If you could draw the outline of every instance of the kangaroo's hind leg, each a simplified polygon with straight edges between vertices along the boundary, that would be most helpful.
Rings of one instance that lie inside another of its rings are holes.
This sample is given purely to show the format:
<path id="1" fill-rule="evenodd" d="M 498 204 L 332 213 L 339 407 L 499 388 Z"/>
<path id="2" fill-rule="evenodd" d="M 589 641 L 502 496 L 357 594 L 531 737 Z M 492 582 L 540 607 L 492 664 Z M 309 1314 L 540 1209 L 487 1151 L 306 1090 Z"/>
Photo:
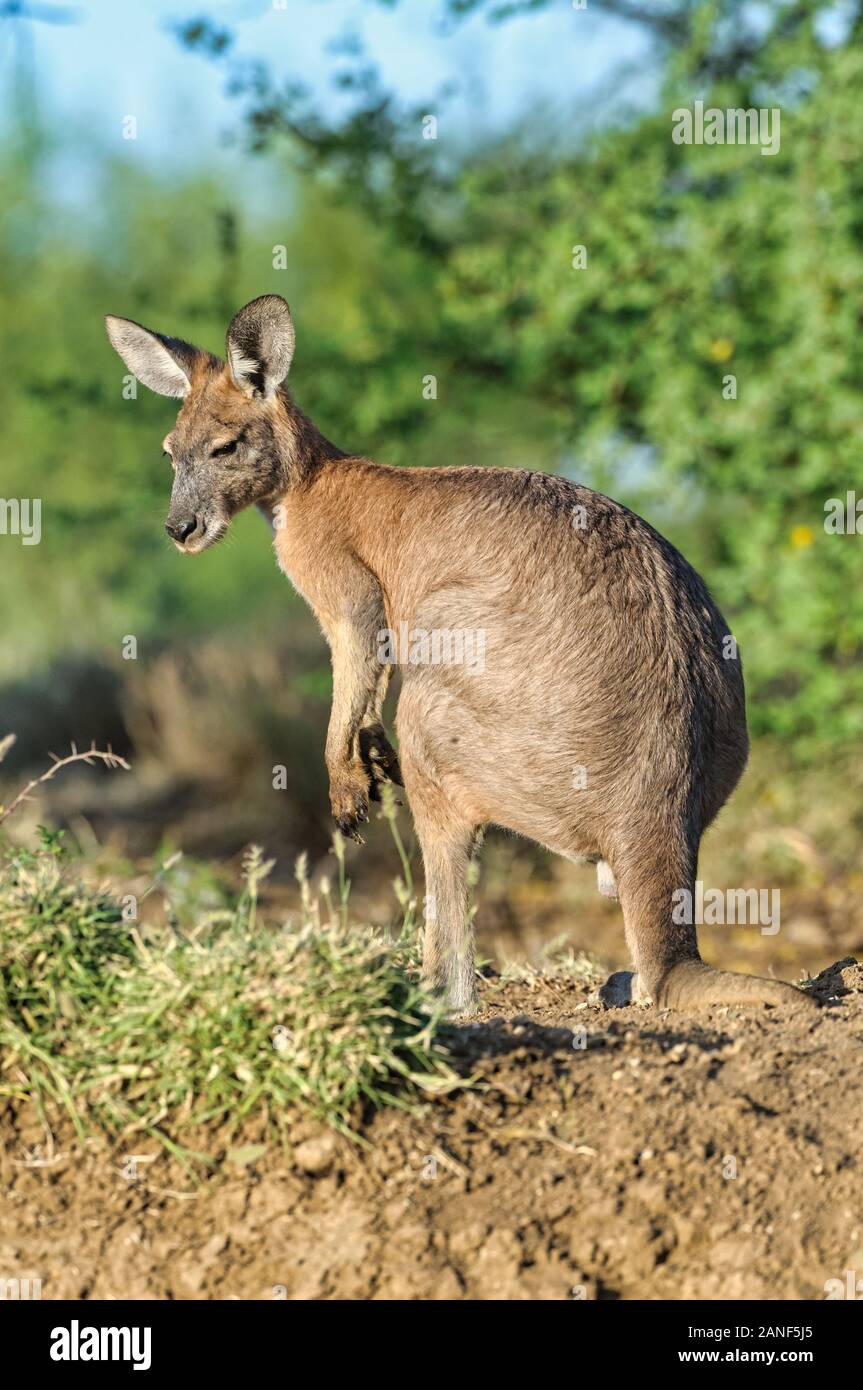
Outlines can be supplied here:
<path id="1" fill-rule="evenodd" d="M 423 982 L 432 993 L 445 1000 L 449 1009 L 456 1014 L 470 1012 L 476 1005 L 474 934 L 469 905 L 468 870 L 477 827 L 457 810 L 431 774 L 403 750 L 402 767 L 405 788 L 422 853 L 425 875 L 423 950 Z"/>
<path id="2" fill-rule="evenodd" d="M 687 901 L 680 892 L 689 892 L 688 903 L 693 901 L 698 846 L 681 825 L 646 826 L 644 835 L 639 835 L 637 824 L 631 825 L 625 843 L 617 847 L 613 863 L 614 878 L 623 911 L 625 934 L 635 974 L 632 993 L 635 1000 L 649 998 L 658 1003 L 664 982 L 670 971 L 682 961 L 700 962 L 696 933 L 691 914 L 676 907 Z"/>
<path id="3" fill-rule="evenodd" d="M 679 821 L 667 820 L 639 829 L 637 822 L 628 829 L 626 841 L 611 857 L 623 909 L 626 936 L 638 980 L 633 997 L 648 995 L 658 1007 L 687 1010 L 712 1005 L 781 1004 L 815 1008 L 817 1003 L 808 995 L 781 981 L 713 969 L 700 958 L 693 915 L 698 841 L 684 816 Z"/>

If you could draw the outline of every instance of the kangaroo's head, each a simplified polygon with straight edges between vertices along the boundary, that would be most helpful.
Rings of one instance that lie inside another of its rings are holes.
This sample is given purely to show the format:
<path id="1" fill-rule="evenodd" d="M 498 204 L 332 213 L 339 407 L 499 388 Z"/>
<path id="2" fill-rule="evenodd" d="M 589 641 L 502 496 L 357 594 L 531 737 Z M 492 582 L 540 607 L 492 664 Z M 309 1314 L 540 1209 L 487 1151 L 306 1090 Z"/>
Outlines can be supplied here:
<path id="1" fill-rule="evenodd" d="M 183 399 L 176 423 L 162 444 L 173 463 L 174 479 L 166 529 L 180 551 L 187 554 L 199 553 L 221 538 L 234 515 L 248 505 L 273 499 L 285 484 L 285 449 L 291 433 L 289 402 L 279 389 L 291 364 L 295 340 L 289 305 L 278 295 L 265 295 L 250 302 L 232 319 L 227 336 L 227 364 L 203 350 L 148 329 L 131 320 L 106 315 L 108 338 L 131 372 L 153 392 Z"/>

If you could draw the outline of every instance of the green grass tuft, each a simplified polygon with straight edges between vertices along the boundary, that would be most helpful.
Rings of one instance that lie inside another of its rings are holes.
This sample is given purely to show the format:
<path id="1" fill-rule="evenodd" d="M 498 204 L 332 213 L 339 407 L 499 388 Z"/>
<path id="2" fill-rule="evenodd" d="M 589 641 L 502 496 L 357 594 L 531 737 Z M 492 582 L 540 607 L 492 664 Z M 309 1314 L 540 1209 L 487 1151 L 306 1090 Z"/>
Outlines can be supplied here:
<path id="1" fill-rule="evenodd" d="M 413 1107 L 426 1096 L 465 1084 L 452 1069 L 439 1030 L 439 1017 L 420 988 L 410 883 L 398 882 L 402 921 L 393 935 L 350 923 L 342 844 L 336 843 L 339 871 L 336 899 L 327 883 L 315 898 L 300 864 L 301 909 L 297 919 L 275 927 L 259 922 L 259 885 L 272 867 L 255 848 L 246 855 L 243 892 L 226 906 L 190 911 L 187 875 L 177 856 L 159 871 L 155 882 L 166 898 L 165 925 L 142 933 L 112 895 L 81 883 L 55 837 L 46 836 L 37 852 L 8 851 L 0 869 L 0 1095 L 34 1103 L 47 1124 L 63 1106 L 81 1136 L 96 1130 L 113 1136 L 156 1133 L 172 1151 L 183 1151 L 184 1137 L 206 1125 L 238 1131 L 248 1117 L 263 1116 L 270 1132 L 285 1137 L 298 1107 L 345 1133 L 355 1134 L 364 1109 L 390 1105 Z M 178 877 L 182 911 L 171 907 L 172 875 Z"/>

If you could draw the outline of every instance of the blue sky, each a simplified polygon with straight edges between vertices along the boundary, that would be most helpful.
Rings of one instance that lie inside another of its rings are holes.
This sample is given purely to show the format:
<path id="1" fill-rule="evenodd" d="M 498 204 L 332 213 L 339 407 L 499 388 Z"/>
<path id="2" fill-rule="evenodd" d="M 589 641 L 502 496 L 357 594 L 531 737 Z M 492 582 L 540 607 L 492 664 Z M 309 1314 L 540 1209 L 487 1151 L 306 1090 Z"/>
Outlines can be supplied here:
<path id="1" fill-rule="evenodd" d="M 222 133 L 237 126 L 238 108 L 224 93 L 221 71 L 205 59 L 184 51 L 170 30 L 170 23 L 205 15 L 235 30 L 239 54 L 265 58 L 277 74 L 302 78 L 328 103 L 338 102 L 327 80 L 335 62 L 327 44 L 348 33 L 360 35 L 388 84 L 411 103 L 433 94 L 447 79 L 459 80 L 468 94 L 448 111 L 462 138 L 475 129 L 500 128 L 541 105 L 553 113 L 557 128 L 588 118 L 601 107 L 601 95 L 623 64 L 630 69 L 626 87 L 636 101 L 651 90 L 646 42 L 638 28 L 600 14 L 595 6 L 575 11 L 571 0 L 551 0 L 547 10 L 495 26 L 478 15 L 444 33 L 438 0 L 404 0 L 394 8 L 367 0 L 287 0 L 286 9 L 275 9 L 272 0 L 225 0 L 165 3 L 161 0 L 78 0 L 79 22 L 71 26 L 29 25 L 42 112 L 70 144 L 122 145 L 122 119 L 132 113 L 139 123 L 135 155 L 160 166 L 193 167 L 223 158 Z M 15 52 L 9 21 L 0 28 L 0 85 L 8 90 Z M 70 180 L 62 165 L 53 172 L 59 183 Z M 621 85 L 614 80 L 615 100 Z"/>

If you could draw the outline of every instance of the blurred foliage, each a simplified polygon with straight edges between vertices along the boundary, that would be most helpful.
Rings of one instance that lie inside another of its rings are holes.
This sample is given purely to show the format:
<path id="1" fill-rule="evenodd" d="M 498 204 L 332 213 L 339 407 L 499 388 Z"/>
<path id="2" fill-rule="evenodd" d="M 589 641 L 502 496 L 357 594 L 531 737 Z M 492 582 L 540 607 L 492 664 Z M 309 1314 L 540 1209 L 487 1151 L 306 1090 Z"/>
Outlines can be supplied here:
<path id="1" fill-rule="evenodd" d="M 559 469 L 634 506 L 669 535 L 706 576 L 742 645 L 753 732 L 777 734 L 801 758 L 857 740 L 863 731 L 861 538 L 824 533 L 824 502 L 853 488 L 860 474 L 863 278 L 863 138 L 858 115 L 863 88 L 859 7 L 771 1 L 754 9 L 732 0 L 639 6 L 618 0 L 608 8 L 650 25 L 665 78 L 656 108 L 592 137 L 531 127 L 483 145 L 422 140 L 422 116 L 447 100 L 402 111 L 363 52 L 348 44 L 337 58 L 335 82 L 349 102 L 321 111 L 300 81 L 238 56 L 230 32 L 200 18 L 179 31 L 187 47 L 222 66 L 252 149 L 268 171 L 267 208 L 205 176 L 185 187 L 106 154 L 89 224 L 71 228 L 41 192 L 40 163 L 8 157 L 0 168 L 0 194 L 9 213 L 0 232 L 0 341 L 7 366 L 0 388 L 6 428 L 2 493 L 43 498 L 43 542 L 36 548 L 3 542 L 7 646 L 0 674 L 30 668 L 71 647 L 119 651 L 123 635 L 178 640 L 235 625 L 271 626 L 294 599 L 277 573 L 258 517 L 240 518 L 231 541 L 194 563 L 180 562 L 161 533 L 171 476 L 159 452 L 174 406 L 145 392 L 123 399 L 123 369 L 103 338 L 102 312 L 121 313 L 219 350 L 229 313 L 250 296 L 282 291 L 293 304 L 299 344 L 291 382 L 300 403 L 339 445 L 397 464 L 476 463 Z M 701 98 L 707 106 L 781 106 L 781 150 L 770 158 L 753 146 L 676 146 L 671 139 L 671 111 Z M 543 5 L 449 0 L 450 23 L 481 9 L 496 21 Z M 423 400 L 423 377 L 437 377 L 437 400 Z M 284 245 L 288 270 L 273 269 L 273 248 Z M 573 269 L 573 246 L 587 248 L 587 268 Z M 737 377 L 737 400 L 722 397 L 727 375 Z"/>

